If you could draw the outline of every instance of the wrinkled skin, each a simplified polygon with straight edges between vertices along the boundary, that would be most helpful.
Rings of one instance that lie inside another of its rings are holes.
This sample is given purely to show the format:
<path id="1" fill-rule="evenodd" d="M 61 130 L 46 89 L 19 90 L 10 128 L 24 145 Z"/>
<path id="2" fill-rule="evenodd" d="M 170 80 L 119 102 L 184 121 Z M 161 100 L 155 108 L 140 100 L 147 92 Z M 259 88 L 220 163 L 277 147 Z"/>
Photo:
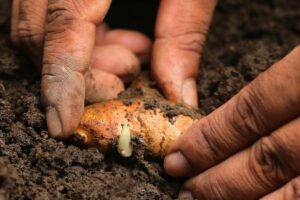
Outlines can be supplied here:
<path id="1" fill-rule="evenodd" d="M 191 199 L 195 198 L 203 200 L 210 199 L 219 199 L 223 200 L 240 199 L 287 200 L 300 199 L 300 147 L 299 143 L 300 137 L 300 45 L 292 50 L 289 54 L 271 67 L 257 78 L 221 107 L 192 125 L 187 131 L 174 142 L 164 162 L 165 170 L 171 175 L 177 177 L 187 177 L 188 179 L 184 184 L 180 193 L 180 198 Z"/>
<path id="2" fill-rule="evenodd" d="M 162 0 L 160 4 L 155 31 L 155 39 L 153 44 L 145 35 L 134 31 L 124 30 L 110 30 L 103 20 L 111 4 L 111 0 L 30 0 L 13 0 L 11 36 L 14 43 L 25 50 L 42 74 L 42 83 L 41 88 L 43 101 L 45 105 L 48 129 L 51 136 L 60 139 L 64 139 L 70 136 L 77 126 L 82 115 L 85 101 L 92 103 L 115 98 L 119 92 L 124 89 L 124 81 L 130 81 L 139 74 L 141 62 L 147 62 L 151 57 L 152 63 L 152 74 L 168 99 L 178 102 L 184 102 L 197 108 L 197 96 L 195 78 L 199 64 L 200 54 L 204 41 L 211 15 L 217 1 L 195 0 L 188 1 L 176 0 Z"/>
<path id="3" fill-rule="evenodd" d="M 300 47 L 298 47 L 247 86 L 234 97 L 221 107 L 195 124 L 173 144 L 168 155 L 165 159 L 165 169 L 172 176 L 188 178 L 181 191 L 180 198 L 217 199 L 277 199 L 291 200 L 299 198 L 300 162 L 299 146 L 300 132 L 300 88 Z M 34 62 L 42 71 L 42 94 L 46 107 L 49 132 L 53 137 L 64 138 L 68 137 L 78 124 L 83 111 L 84 98 L 91 102 L 112 98 L 124 88 L 120 77 L 129 80 L 138 73 L 140 62 L 146 60 L 151 51 L 151 42 L 141 34 L 124 31 L 113 33 L 102 22 L 111 2 L 107 0 L 74 1 L 68 0 L 13 0 L 12 36 L 13 42 L 26 50 Z M 167 97 L 174 101 L 184 101 L 196 107 L 197 100 L 194 77 L 197 71 L 202 48 L 215 5 L 217 0 L 161 0 L 155 32 L 156 36 L 152 49 L 152 74 Z M 126 62 L 126 66 L 119 62 L 121 56 Z M 125 32 L 126 40 L 119 39 Z M 116 60 L 109 55 L 113 54 L 118 55 Z M 112 51 L 105 48 L 113 44 Z M 106 59 L 96 59 L 99 55 Z"/>

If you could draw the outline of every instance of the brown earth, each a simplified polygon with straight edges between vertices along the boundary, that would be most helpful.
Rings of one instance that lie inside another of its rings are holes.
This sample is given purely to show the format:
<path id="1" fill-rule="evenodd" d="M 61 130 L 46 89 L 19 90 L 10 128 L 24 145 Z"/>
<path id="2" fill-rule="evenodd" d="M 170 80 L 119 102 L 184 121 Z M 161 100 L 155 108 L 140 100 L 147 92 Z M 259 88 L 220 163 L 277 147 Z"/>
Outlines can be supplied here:
<path id="1" fill-rule="evenodd" d="M 62 143 L 48 137 L 43 111 L 39 96 L 39 75 L 34 70 L 31 63 L 9 43 L 9 0 L 0 0 L 0 199 L 172 199 L 176 198 L 181 181 L 170 178 L 164 173 L 160 162 L 152 160 L 146 157 L 137 157 L 129 160 L 114 156 L 103 156 L 96 148 L 81 149 L 68 142 Z M 300 0 L 255 0 L 246 2 L 242 0 L 228 0 L 221 2 L 217 9 L 214 20 L 203 55 L 201 66 L 201 72 L 198 77 L 201 113 L 207 114 L 214 110 L 235 94 L 245 85 L 272 64 L 278 60 L 300 42 Z M 124 1 L 116 1 L 107 19 L 113 27 L 123 26 L 141 29 L 150 34 L 149 30 L 153 25 L 150 20 L 146 27 L 142 20 L 143 16 L 152 13 L 148 18 L 156 12 L 149 12 L 157 7 L 157 2 L 145 1 L 147 13 L 140 10 L 135 12 L 136 6 L 141 6 L 140 0 L 131 0 L 135 6 L 121 5 Z M 127 19 L 122 17 L 124 24 L 120 24 L 118 19 L 113 18 L 115 12 L 122 16 L 122 9 Z M 127 14 L 125 9 L 132 9 Z"/>

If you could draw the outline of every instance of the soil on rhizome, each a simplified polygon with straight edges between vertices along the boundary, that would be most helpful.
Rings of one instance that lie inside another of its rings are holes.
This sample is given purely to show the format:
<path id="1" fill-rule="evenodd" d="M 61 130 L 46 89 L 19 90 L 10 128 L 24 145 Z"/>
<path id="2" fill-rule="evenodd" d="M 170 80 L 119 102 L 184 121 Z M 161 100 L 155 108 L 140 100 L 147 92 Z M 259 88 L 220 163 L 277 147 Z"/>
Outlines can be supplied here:
<path id="1" fill-rule="evenodd" d="M 9 41 L 9 14 L 10 0 L 0 0 L 0 146 L 0 199 L 164 199 L 175 199 L 180 187 L 180 180 L 173 179 L 164 174 L 161 163 L 142 156 L 136 157 L 129 160 L 114 156 L 105 157 L 94 148 L 81 149 L 71 144 L 59 142 L 49 137 L 46 129 L 44 113 L 40 102 L 39 81 L 39 76 L 25 56 L 14 48 Z M 201 64 L 201 72 L 198 77 L 200 102 L 200 113 L 207 114 L 221 105 L 245 85 L 268 67 L 279 59 L 300 42 L 300 0 L 255 0 L 251 1 L 233 0 L 221 1 L 217 9 L 213 24 L 204 51 Z M 116 0 L 108 19 L 113 27 L 124 27 L 141 29 L 149 33 L 154 21 L 142 22 L 143 16 L 150 18 L 155 14 L 150 10 L 156 8 L 157 4 L 147 0 L 143 9 L 135 9 L 142 4 L 140 0 L 124 1 Z M 117 18 L 113 18 L 114 12 L 123 15 L 124 25 Z M 124 4 L 130 1 L 134 6 Z"/>

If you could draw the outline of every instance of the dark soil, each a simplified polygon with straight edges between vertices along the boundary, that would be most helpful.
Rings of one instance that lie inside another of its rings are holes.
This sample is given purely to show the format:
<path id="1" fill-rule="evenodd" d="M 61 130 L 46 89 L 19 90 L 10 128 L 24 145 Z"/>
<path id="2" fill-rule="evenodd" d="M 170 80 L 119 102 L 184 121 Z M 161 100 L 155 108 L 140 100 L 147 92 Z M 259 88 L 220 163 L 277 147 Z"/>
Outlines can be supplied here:
<path id="1" fill-rule="evenodd" d="M 133 160 L 126 160 L 111 156 L 105 157 L 94 148 L 81 149 L 68 143 L 62 143 L 48 137 L 42 106 L 40 102 L 39 81 L 39 75 L 34 70 L 31 63 L 9 43 L 9 0 L 0 0 L 0 199 L 161 199 L 174 199 L 179 191 L 180 181 L 172 179 L 164 174 L 161 163 L 147 159 Z M 246 84 L 282 57 L 295 46 L 300 43 L 300 0 L 255 0 L 251 1 L 235 0 L 221 1 L 217 9 L 213 25 L 203 55 L 201 66 L 201 72 L 198 78 L 200 99 L 201 113 L 207 114 L 214 110 L 235 94 Z M 139 28 L 142 23 L 138 23 L 141 17 L 137 20 L 129 19 L 129 27 Z M 110 19 L 113 26 L 120 26 L 115 20 Z M 154 4 L 147 3 L 149 8 L 156 8 Z M 117 13 L 120 9 L 117 5 L 113 7 Z M 140 27 L 144 30 L 152 26 L 151 22 L 147 27 Z M 134 1 L 130 2 L 141 2 L 140 0 Z M 138 16 L 143 13 L 139 11 Z"/>

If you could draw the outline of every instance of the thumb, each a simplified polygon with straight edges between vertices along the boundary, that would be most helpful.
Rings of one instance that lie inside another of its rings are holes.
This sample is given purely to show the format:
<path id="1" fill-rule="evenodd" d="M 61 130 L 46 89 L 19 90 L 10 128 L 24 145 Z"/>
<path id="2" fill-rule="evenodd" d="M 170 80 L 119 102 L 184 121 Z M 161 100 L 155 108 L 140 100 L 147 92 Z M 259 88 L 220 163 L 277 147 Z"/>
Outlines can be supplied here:
<path id="1" fill-rule="evenodd" d="M 101 1 L 97 0 L 88 0 L 90 1 L 80 0 L 75 1 L 69 0 L 48 0 L 48 22 L 46 26 L 46 36 L 45 38 L 42 77 L 42 97 L 46 107 L 46 114 L 48 129 L 51 136 L 57 138 L 64 139 L 70 136 L 78 125 L 83 112 L 85 93 L 85 84 L 83 75 L 87 70 L 90 64 L 91 56 L 94 45 L 96 29 L 96 25 L 102 21 L 110 5 L 110 0 Z"/>

